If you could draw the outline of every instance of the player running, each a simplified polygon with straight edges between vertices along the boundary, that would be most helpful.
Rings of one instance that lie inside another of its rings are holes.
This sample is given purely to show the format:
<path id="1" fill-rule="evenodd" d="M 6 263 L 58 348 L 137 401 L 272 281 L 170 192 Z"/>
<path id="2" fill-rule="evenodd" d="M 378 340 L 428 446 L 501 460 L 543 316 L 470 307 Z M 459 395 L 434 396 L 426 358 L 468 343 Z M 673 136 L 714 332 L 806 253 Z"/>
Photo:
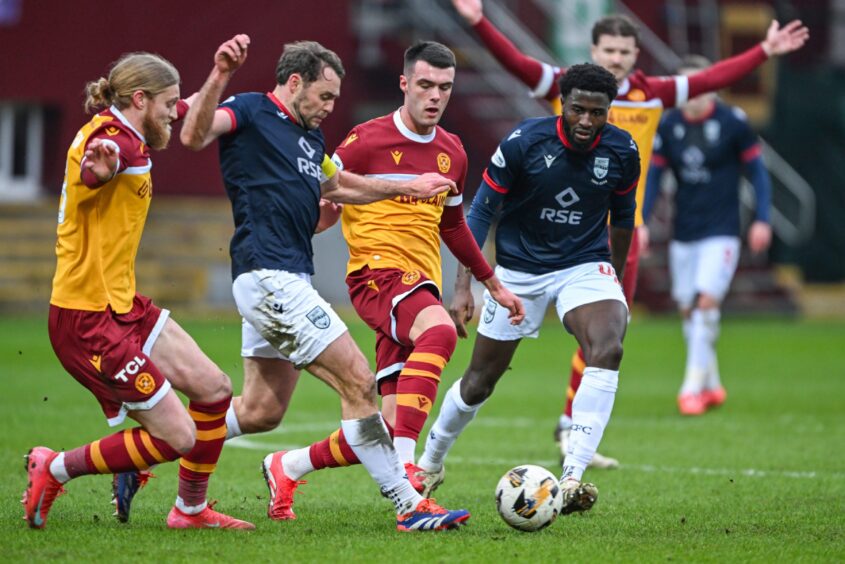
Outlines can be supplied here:
<path id="1" fill-rule="evenodd" d="M 593 456 L 609 420 L 618 383 L 628 311 L 620 284 L 634 227 L 635 191 L 640 171 L 638 149 L 629 133 L 607 123 L 610 104 L 618 92 L 613 75 L 595 64 L 573 65 L 559 81 L 564 104 L 562 116 L 530 119 L 519 124 L 500 144 L 485 171 L 467 220 L 478 245 L 483 244 L 496 211 L 501 207 L 501 215 L 496 232 L 496 272 L 503 284 L 523 300 L 526 314 L 522 325 L 510 325 L 506 313 L 487 293 L 471 360 L 463 376 L 448 391 L 426 441 L 425 450 L 419 462 L 433 491 L 442 477 L 444 458 L 456 439 L 491 394 L 500 377 L 505 373 L 522 338 L 537 338 L 548 306 L 553 303 L 564 328 L 573 335 L 585 352 L 587 364 L 582 386 L 574 404 L 571 449 L 564 462 L 561 481 L 564 514 L 591 508 L 599 493 L 593 484 L 581 483 L 582 474 Z M 460 270 L 453 304 L 459 334 L 466 334 L 464 323 L 472 318 L 473 308 L 468 276 Z M 608 215 L 610 220 L 610 244 L 607 232 Z"/>
<path id="2" fill-rule="evenodd" d="M 180 100 L 179 74 L 173 65 L 157 55 L 133 52 L 118 59 L 107 77 L 87 84 L 86 110 L 106 107 L 79 130 L 69 150 L 59 210 L 56 247 L 57 265 L 50 302 L 49 335 L 54 351 L 66 370 L 97 397 L 110 426 L 120 425 L 128 415 L 140 425 L 61 453 L 45 447 L 34 447 L 25 458 L 29 482 L 22 500 L 30 527 L 43 528 L 53 502 L 68 481 L 83 475 L 128 472 L 135 474 L 155 464 L 180 459 L 178 496 L 167 518 L 167 527 L 255 529 L 253 525 L 213 510 L 206 497 L 209 478 L 216 466 L 226 433 L 225 416 L 232 399 L 231 382 L 174 320 L 148 298 L 135 292 L 135 259 L 152 197 L 151 160 L 150 149 L 163 150 L 168 145 L 172 123 L 186 113 L 186 104 Z M 248 37 L 239 35 L 221 45 L 214 56 L 233 71 L 246 57 Z M 173 389 L 183 392 L 190 399 L 187 411 Z"/>
<path id="3" fill-rule="evenodd" d="M 809 30 L 797 20 L 780 27 L 776 20 L 772 22 L 763 41 L 746 51 L 693 74 L 662 77 L 648 76 L 635 68 L 639 52 L 639 28 L 624 15 L 613 14 L 598 20 L 592 28 L 591 58 L 614 75 L 619 91 L 611 106 L 608 122 L 627 131 L 633 136 L 640 150 L 642 175 L 636 196 L 638 209 L 635 220 L 637 226 L 629 253 L 623 287 L 628 305 L 632 303 L 636 287 L 639 253 L 648 243 L 648 231 L 644 228 L 641 211 L 653 142 L 663 109 L 677 106 L 700 94 L 725 88 L 736 82 L 772 57 L 784 55 L 801 48 L 809 37 Z M 532 95 L 549 101 L 556 113 L 560 113 L 559 77 L 568 71 L 564 68 L 542 62 L 523 54 L 484 17 L 482 0 L 452 0 L 453 5 L 465 21 L 472 26 L 484 44 L 503 66 L 529 87 Z M 585 365 L 584 352 L 580 348 L 573 357 L 565 408 L 554 434 L 560 445 L 562 456 L 566 456 L 572 418 L 572 403 L 579 387 Z M 589 465 L 596 467 L 610 468 L 618 466 L 618 460 L 597 454 Z"/>

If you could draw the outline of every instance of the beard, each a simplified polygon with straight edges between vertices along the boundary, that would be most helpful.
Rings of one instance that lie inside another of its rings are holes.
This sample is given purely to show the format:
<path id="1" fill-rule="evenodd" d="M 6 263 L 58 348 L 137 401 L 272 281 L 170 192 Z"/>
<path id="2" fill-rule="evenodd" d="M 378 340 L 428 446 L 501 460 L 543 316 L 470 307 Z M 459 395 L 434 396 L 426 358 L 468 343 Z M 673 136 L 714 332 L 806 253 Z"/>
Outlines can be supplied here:
<path id="1" fill-rule="evenodd" d="M 149 113 L 144 116 L 143 123 L 144 135 L 148 146 L 155 150 L 162 150 L 166 148 L 171 137 L 171 132 L 169 124 L 166 125 L 155 119 Z"/>
<path id="2" fill-rule="evenodd" d="M 601 131 L 602 128 L 599 128 L 594 131 L 592 136 L 587 142 L 582 142 L 575 138 L 573 129 L 564 118 L 563 120 L 562 118 L 564 131 L 568 140 L 574 147 L 580 151 L 587 151 Z"/>

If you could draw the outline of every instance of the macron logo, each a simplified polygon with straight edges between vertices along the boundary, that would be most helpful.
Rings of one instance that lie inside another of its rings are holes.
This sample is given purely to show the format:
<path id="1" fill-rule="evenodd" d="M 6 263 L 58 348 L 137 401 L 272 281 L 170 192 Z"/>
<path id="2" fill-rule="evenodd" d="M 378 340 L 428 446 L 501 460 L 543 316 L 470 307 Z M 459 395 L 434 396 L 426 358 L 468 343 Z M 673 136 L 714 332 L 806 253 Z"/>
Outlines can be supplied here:
<path id="1" fill-rule="evenodd" d="M 549 169 L 557 157 L 553 155 L 544 155 L 544 158 L 547 169 L 548 167 Z"/>
<path id="2" fill-rule="evenodd" d="M 521 136 L 521 129 L 517 129 L 511 133 L 507 139 L 507 141 L 509 141 L 516 138 Z"/>

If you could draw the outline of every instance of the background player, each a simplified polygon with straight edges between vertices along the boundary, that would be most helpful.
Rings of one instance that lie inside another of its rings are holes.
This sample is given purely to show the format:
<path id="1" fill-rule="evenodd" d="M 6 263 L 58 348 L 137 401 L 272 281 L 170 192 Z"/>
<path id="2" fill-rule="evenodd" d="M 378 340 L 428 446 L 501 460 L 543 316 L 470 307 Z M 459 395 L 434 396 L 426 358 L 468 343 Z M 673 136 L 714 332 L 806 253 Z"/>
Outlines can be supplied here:
<path id="1" fill-rule="evenodd" d="M 652 77 L 634 69 L 639 52 L 639 29 L 629 18 L 621 15 L 610 15 L 597 21 L 592 28 L 592 61 L 613 73 L 620 91 L 611 108 L 609 122 L 631 133 L 640 150 L 642 176 L 637 192 L 638 211 L 636 218 L 637 228 L 643 224 L 641 212 L 645 182 L 655 133 L 658 126 L 663 108 L 674 107 L 699 94 L 724 88 L 734 83 L 773 56 L 783 55 L 801 48 L 809 37 L 809 30 L 798 21 L 793 21 L 781 28 L 776 21 L 772 22 L 763 41 L 749 50 L 688 76 Z M 532 95 L 549 100 L 556 113 L 560 112 L 558 78 L 567 70 L 524 55 L 483 16 L 482 0 L 452 0 L 453 5 L 466 22 L 471 25 L 485 45 L 503 66 L 532 89 Z M 569 387 L 564 410 L 554 434 L 560 443 L 562 456 L 566 453 L 573 398 L 579 386 L 585 364 L 583 352 L 579 349 L 573 357 Z M 639 251 L 646 244 L 647 231 L 636 229 L 630 250 L 623 287 L 628 304 L 632 303 L 636 285 Z M 597 454 L 590 466 L 607 468 L 619 466 L 617 460 Z"/>
<path id="2" fill-rule="evenodd" d="M 470 517 L 466 510 L 447 511 L 417 493 L 405 475 L 375 402 L 375 381 L 366 360 L 353 341 L 340 318 L 310 284 L 313 267 L 312 236 L 318 225 L 321 195 L 334 202 L 362 204 L 399 195 L 426 200 L 455 187 L 454 182 L 436 174 L 425 174 L 403 183 L 339 172 L 325 154 L 324 138 L 318 126 L 332 112 L 345 71 L 337 55 L 314 41 L 286 44 L 276 68 L 276 85 L 272 92 L 238 94 L 216 106 L 231 74 L 218 60 L 186 118 L 181 137 L 184 144 L 197 150 L 220 138 L 220 161 L 225 187 L 232 204 L 235 226 L 231 248 L 234 299 L 243 318 L 242 354 L 245 358 L 245 385 L 240 407 L 232 411 L 233 427 L 251 404 L 279 403 L 283 413 L 293 392 L 299 369 L 304 368 L 333 388 L 341 396 L 342 428 L 350 448 L 379 485 L 383 494 L 395 504 L 399 531 L 453 529 Z M 279 492 L 274 469 L 262 465 L 271 496 L 268 514 L 275 519 L 274 508 Z"/>
<path id="3" fill-rule="evenodd" d="M 756 193 L 755 221 L 749 227 L 748 240 L 751 251 L 758 254 L 768 248 L 772 235 L 769 223 L 770 180 L 761 155 L 761 147 L 743 112 L 717 101 L 715 94 L 704 94 L 690 100 L 679 109 L 667 113 L 658 128 L 646 189 L 643 216 L 647 221 L 659 194 L 662 174 L 669 167 L 677 182 L 673 235 L 669 250 L 672 293 L 682 315 L 687 354 L 685 376 L 678 398 L 679 412 L 685 415 L 701 415 L 710 407 L 721 405 L 726 400 L 726 392 L 721 384 L 715 347 L 719 331 L 720 305 L 729 288 L 740 254 L 739 188 L 742 171 L 746 170 Z M 691 56 L 684 59 L 679 72 L 688 75 L 710 64 L 703 56 Z"/>
<path id="4" fill-rule="evenodd" d="M 79 130 L 68 152 L 57 227 L 57 266 L 50 303 L 49 331 L 52 347 L 65 369 L 96 396 L 111 426 L 120 424 L 127 415 L 141 424 L 65 452 L 55 452 L 45 447 L 34 447 L 27 456 L 28 486 L 24 494 L 25 517 L 32 528 L 43 528 L 54 498 L 63 491 L 61 484 L 82 475 L 145 470 L 151 465 L 180 458 L 178 497 L 167 518 L 167 527 L 255 529 L 253 525 L 214 511 L 206 502 L 207 483 L 220 454 L 226 433 L 225 416 L 232 396 L 230 380 L 165 311 L 135 291 L 135 259 L 152 195 L 150 148 L 161 151 L 168 145 L 172 122 L 185 113 L 185 102 L 180 102 L 179 73 L 167 60 L 148 53 L 125 54 L 113 66 L 108 77 L 87 84 L 86 110 L 107 107 Z M 221 45 L 215 56 L 231 69 L 237 68 L 246 57 L 247 36 L 237 36 Z M 172 389 L 182 391 L 190 401 L 187 411 Z"/>
<path id="5" fill-rule="evenodd" d="M 420 42 L 407 49 L 404 56 L 404 72 L 398 84 L 404 95 L 404 103 L 397 111 L 354 127 L 332 158 L 340 169 L 375 178 L 411 178 L 435 169 L 457 183 L 457 194 L 440 194 L 427 200 L 399 197 L 365 205 L 344 205 L 342 229 L 350 250 L 347 280 L 353 305 L 363 320 L 376 332 L 376 373 L 384 417 L 393 433 L 394 444 L 412 483 L 422 492 L 414 460 L 417 440 L 435 399 L 441 374 L 458 341 L 455 326 L 441 302 L 441 239 L 465 267 L 487 287 L 493 299 L 510 312 L 513 322 L 521 321 L 522 314 L 520 301 L 498 281 L 465 224 L 462 197 L 468 161 L 460 139 L 437 125 L 448 104 L 455 78 L 455 58 L 452 50 L 436 42 Z M 308 447 L 272 455 L 280 460 L 264 462 L 283 470 L 276 477 L 277 488 L 283 482 L 286 493 L 277 505 L 278 513 L 292 519 L 293 492 L 302 476 L 318 468 L 345 466 L 359 462 L 340 428 L 327 438 Z"/>
<path id="6" fill-rule="evenodd" d="M 628 310 L 620 285 L 634 226 L 635 192 L 640 170 L 637 146 L 628 133 L 607 123 L 609 107 L 618 92 L 613 75 L 595 64 L 574 65 L 560 80 L 559 87 L 564 100 L 562 116 L 524 120 L 497 148 L 471 207 L 468 223 L 480 247 L 484 242 L 495 212 L 501 204 L 502 211 L 496 234 L 496 272 L 503 284 L 523 300 L 526 314 L 522 325 L 510 326 L 504 311 L 487 294 L 469 367 L 461 378 L 446 393 L 437 419 L 433 424 L 418 465 L 431 476 L 434 487 L 449 448 L 488 397 L 508 367 L 522 337 L 537 338 L 548 305 L 554 303 L 559 320 L 584 349 L 587 362 L 582 385 L 575 396 L 570 450 L 564 462 L 561 483 L 564 494 L 564 513 L 589 509 L 598 497 L 595 485 L 580 482 L 583 472 L 594 455 L 610 416 L 617 387 Z M 464 323 L 472 318 L 474 306 L 467 275 L 459 272 L 454 307 L 459 333 L 466 334 Z M 608 215 L 610 220 L 610 244 L 607 229 Z"/>

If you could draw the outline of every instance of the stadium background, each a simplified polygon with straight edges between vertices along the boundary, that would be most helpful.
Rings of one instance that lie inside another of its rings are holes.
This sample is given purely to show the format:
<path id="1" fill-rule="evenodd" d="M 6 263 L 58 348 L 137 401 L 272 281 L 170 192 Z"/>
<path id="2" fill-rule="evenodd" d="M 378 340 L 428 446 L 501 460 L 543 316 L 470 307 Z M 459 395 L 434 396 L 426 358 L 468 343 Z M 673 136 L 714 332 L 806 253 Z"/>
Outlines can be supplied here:
<path id="1" fill-rule="evenodd" d="M 525 95 L 526 89 L 488 59 L 446 0 L 246 1 L 233 4 L 152 0 L 141 5 L 125 2 L 0 0 L 0 153 L 0 312 L 40 312 L 46 309 L 54 263 L 55 214 L 67 146 L 86 117 L 82 112 L 83 85 L 105 73 L 109 64 L 125 51 L 150 50 L 169 58 L 181 71 L 183 96 L 194 92 L 208 75 L 215 46 L 235 33 L 246 32 L 253 38 L 248 61 L 233 80 L 227 93 L 272 89 L 275 63 L 285 41 L 315 39 L 340 54 L 348 71 L 340 101 L 324 128 L 329 149 L 335 146 L 355 123 L 389 112 L 401 103 L 398 81 L 403 50 L 416 38 L 435 38 L 454 47 L 460 59 L 456 90 L 442 125 L 462 136 L 472 165 L 466 186 L 471 196 L 497 140 L 521 117 L 547 111 Z M 842 189 L 845 173 L 838 163 L 845 146 L 845 3 L 840 0 L 808 0 L 800 2 L 670 1 L 645 0 L 623 4 L 577 0 L 486 0 L 486 14 L 525 51 L 544 59 L 569 64 L 585 60 L 591 22 L 605 11 L 631 8 L 648 30 L 639 67 L 654 75 L 671 71 L 672 53 L 701 52 L 715 59 L 735 53 L 763 37 L 766 24 L 772 15 L 783 22 L 798 16 L 811 27 L 811 41 L 802 51 L 769 64 L 723 96 L 745 109 L 764 138 L 811 192 L 791 191 L 776 177 L 774 202 L 786 220 L 768 257 L 745 257 L 726 307 L 727 311 L 845 315 L 845 197 Z M 169 150 L 153 156 L 155 198 L 139 257 L 139 289 L 166 306 L 196 311 L 231 309 L 227 251 L 231 220 L 220 179 L 215 149 L 192 154 L 174 140 Z M 345 250 L 338 228 L 316 237 L 317 273 L 315 284 L 333 302 L 347 303 L 343 281 Z M 663 244 L 666 230 L 657 225 L 655 251 L 644 263 L 638 300 L 642 308 L 671 312 Z M 445 290 L 450 289 L 453 260 L 446 251 Z M 663 227 L 670 211 L 663 209 Z"/>

